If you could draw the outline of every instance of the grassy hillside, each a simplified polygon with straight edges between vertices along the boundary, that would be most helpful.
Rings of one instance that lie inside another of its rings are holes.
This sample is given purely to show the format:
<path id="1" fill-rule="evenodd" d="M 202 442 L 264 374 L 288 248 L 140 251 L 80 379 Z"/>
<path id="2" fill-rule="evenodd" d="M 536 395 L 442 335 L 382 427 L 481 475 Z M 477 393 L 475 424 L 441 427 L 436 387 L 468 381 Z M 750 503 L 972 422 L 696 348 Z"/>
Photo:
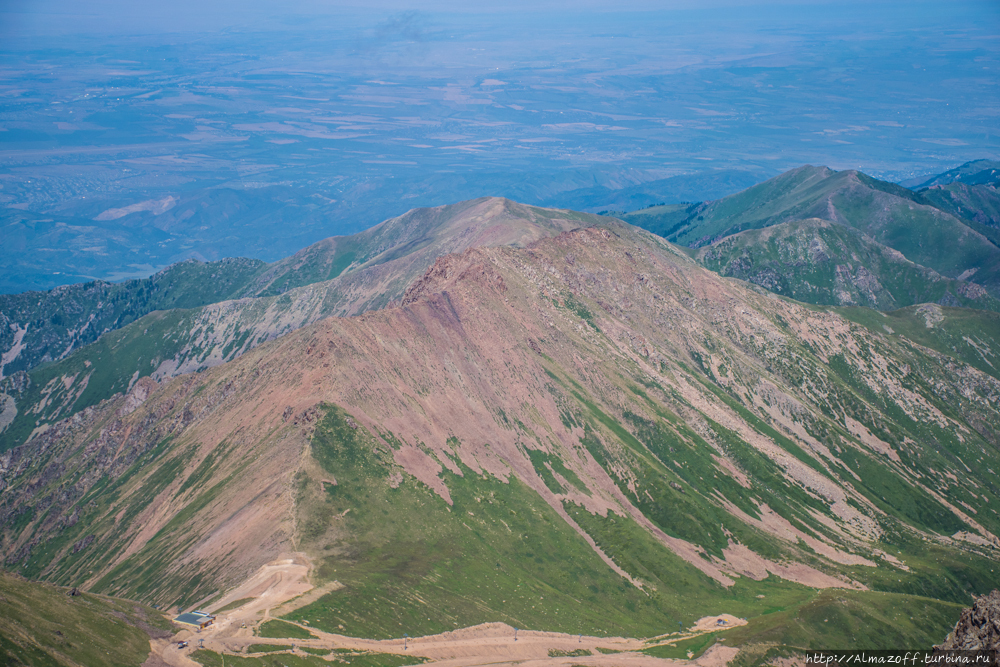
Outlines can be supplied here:
<path id="1" fill-rule="evenodd" d="M 857 305 L 884 311 L 921 303 L 938 303 L 990 310 L 1000 310 L 1000 302 L 980 286 L 946 278 L 934 271 L 906 260 L 901 254 L 874 241 L 854 228 L 818 219 L 781 223 L 764 229 L 741 232 L 699 249 L 695 256 L 704 266 L 725 276 L 743 279 L 777 293 L 800 301 L 824 305 Z"/>
<path id="2" fill-rule="evenodd" d="M 990 228 L 1000 228 L 1000 195 L 994 187 L 986 185 L 974 185 L 958 182 L 945 185 L 937 185 L 920 191 L 920 195 L 936 207 L 960 219 L 971 221 Z M 996 239 L 991 236 L 991 240 L 997 243 Z"/>
<path id="3" fill-rule="evenodd" d="M 736 233 L 809 218 L 818 218 L 852 227 L 878 243 L 900 252 L 908 260 L 931 269 L 946 277 L 967 279 L 984 286 L 996 295 L 1000 293 L 1000 248 L 986 236 L 949 213 L 938 208 L 923 195 L 894 184 L 882 182 L 855 171 L 836 172 L 820 167 L 805 166 L 785 173 L 734 195 L 712 202 L 697 205 L 657 207 L 624 215 L 624 220 L 685 246 L 702 247 Z"/>
<path id="4" fill-rule="evenodd" d="M 266 265 L 261 261 L 236 258 L 207 263 L 191 260 L 174 265 L 146 279 L 111 283 L 99 281 L 60 287 L 47 292 L 29 292 L 0 296 L 0 349 L 6 354 L 6 361 L 0 369 L 0 378 L 31 369 L 42 363 L 61 359 L 74 350 L 93 342 L 106 332 L 117 330 L 154 311 L 181 308 L 194 308 L 230 298 L 246 286 Z"/>
<path id="5" fill-rule="evenodd" d="M 0 573 L 0 663 L 12 667 L 23 665 L 36 667 L 90 665 L 133 667 L 142 663 L 150 653 L 150 636 L 168 636 L 169 625 L 160 614 L 145 605 L 87 593 L 71 594 L 69 589 L 24 580 L 5 573 Z"/>
<path id="6" fill-rule="evenodd" d="M 838 313 L 854 322 L 864 325 L 875 331 L 903 337 L 967 364 L 987 374 L 1000 379 L 1000 366 L 997 362 L 995 350 L 1000 350 L 1000 314 L 959 308 L 942 307 L 936 304 L 923 304 L 885 313 L 877 313 L 865 308 L 851 307 L 837 309 Z"/>

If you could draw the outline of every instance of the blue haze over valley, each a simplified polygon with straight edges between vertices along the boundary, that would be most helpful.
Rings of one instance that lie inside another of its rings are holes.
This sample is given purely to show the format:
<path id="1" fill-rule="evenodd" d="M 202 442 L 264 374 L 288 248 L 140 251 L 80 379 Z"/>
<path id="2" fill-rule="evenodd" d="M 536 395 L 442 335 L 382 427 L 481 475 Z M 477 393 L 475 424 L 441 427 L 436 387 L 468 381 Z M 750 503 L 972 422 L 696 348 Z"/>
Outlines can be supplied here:
<path id="1" fill-rule="evenodd" d="M 969 160 L 1000 157 L 996 132 L 1000 115 L 1000 9 L 995 2 L 757 3 L 633 3 L 614 10 L 600 4 L 518 3 L 476 11 L 449 4 L 375 3 L 362 7 L 328 3 L 171 3 L 153 8 L 134 3 L 19 0 L 0 9 L 0 292 L 12 293 L 95 279 L 116 280 L 147 275 L 175 261 L 243 256 L 275 261 L 327 236 L 358 232 L 406 210 L 495 194 L 526 203 L 596 212 L 719 198 L 805 163 L 859 171 L 897 182 L 944 171 Z"/>

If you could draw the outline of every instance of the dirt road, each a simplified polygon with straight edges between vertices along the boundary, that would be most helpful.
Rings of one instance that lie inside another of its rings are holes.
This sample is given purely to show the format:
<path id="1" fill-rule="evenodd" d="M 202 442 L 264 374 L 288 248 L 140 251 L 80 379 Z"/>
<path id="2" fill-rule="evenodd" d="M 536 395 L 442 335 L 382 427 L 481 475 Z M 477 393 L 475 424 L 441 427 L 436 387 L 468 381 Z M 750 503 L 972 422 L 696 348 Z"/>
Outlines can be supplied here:
<path id="1" fill-rule="evenodd" d="M 344 636 L 309 628 L 315 639 L 279 639 L 254 637 L 253 628 L 271 617 L 271 610 L 285 613 L 339 587 L 336 582 L 315 590 L 307 579 L 311 564 L 303 554 L 292 554 L 264 566 L 248 580 L 208 607 L 208 611 L 225 608 L 235 602 L 246 600 L 240 606 L 217 614 L 216 623 L 202 631 L 181 630 L 170 641 L 158 640 L 151 642 L 154 656 L 170 667 L 195 667 L 199 665 L 188 656 L 203 642 L 205 649 L 220 653 L 245 655 L 249 645 L 263 643 L 300 648 L 361 650 L 422 657 L 437 667 L 464 667 L 517 665 L 521 667 L 554 667 L 574 665 L 601 667 L 664 667 L 668 665 L 696 665 L 700 667 L 721 667 L 735 656 L 737 649 L 716 646 L 696 661 L 655 658 L 638 652 L 647 646 L 673 643 L 680 640 L 745 624 L 741 619 L 728 615 L 705 617 L 688 630 L 647 640 L 631 638 L 606 638 L 559 633 L 519 630 L 503 623 L 488 623 L 435 635 L 405 639 L 371 640 Z M 180 639 L 190 642 L 185 650 L 176 648 Z"/>

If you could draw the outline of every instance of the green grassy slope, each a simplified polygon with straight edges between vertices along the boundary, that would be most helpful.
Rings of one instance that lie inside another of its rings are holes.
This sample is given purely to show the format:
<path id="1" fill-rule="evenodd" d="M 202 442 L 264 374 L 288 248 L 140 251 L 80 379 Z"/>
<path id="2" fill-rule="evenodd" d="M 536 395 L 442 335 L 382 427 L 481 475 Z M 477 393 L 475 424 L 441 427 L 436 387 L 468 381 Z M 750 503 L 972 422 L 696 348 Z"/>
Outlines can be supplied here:
<path id="1" fill-rule="evenodd" d="M 945 185 L 938 185 L 919 191 L 921 196 L 938 208 L 951 214 L 957 218 L 974 222 L 990 228 L 1000 227 L 1000 195 L 994 187 L 985 185 L 971 185 L 966 183 L 956 182 Z"/>
<path id="2" fill-rule="evenodd" d="M 752 618 L 747 625 L 679 642 L 674 646 L 662 646 L 646 649 L 646 653 L 659 657 L 684 659 L 690 651 L 696 658 L 715 642 L 743 648 L 730 665 L 740 667 L 774 664 L 775 659 L 806 655 L 812 651 L 832 648 L 859 650 L 888 646 L 901 650 L 926 650 L 940 642 L 942 629 L 953 625 L 961 611 L 962 605 L 908 595 L 846 591 L 821 591 L 807 601 Z"/>
<path id="3" fill-rule="evenodd" d="M 169 623 L 151 608 L 132 602 L 86 593 L 70 596 L 69 590 L 23 580 L 0 572 L 0 663 L 10 667 L 22 665 L 36 667 L 83 665 L 100 665 L 130 667 L 141 664 L 150 653 L 149 632 L 158 637 L 168 635 Z"/>
<path id="4" fill-rule="evenodd" d="M 146 279 L 110 283 L 98 281 L 61 287 L 45 292 L 30 292 L 0 296 L 0 351 L 9 352 L 18 339 L 21 349 L 2 369 L 2 375 L 9 376 L 18 371 L 29 370 L 44 362 L 61 359 L 72 351 L 95 341 L 104 333 L 119 329 L 153 311 L 181 308 L 194 308 L 230 298 L 242 290 L 267 265 L 258 260 L 236 258 L 207 263 L 191 260 L 174 265 Z"/>
<path id="5" fill-rule="evenodd" d="M 962 276 L 995 292 L 1000 288 L 1000 248 L 979 232 L 947 212 L 940 210 L 921 194 L 891 183 L 882 182 L 855 171 L 834 172 L 828 169 L 806 166 L 788 172 L 737 194 L 712 202 L 684 207 L 659 207 L 624 215 L 624 220 L 685 246 L 701 247 L 738 232 L 766 227 L 790 221 L 815 218 L 841 223 L 864 233 L 876 242 L 900 252 L 908 259 L 950 278 Z"/>
<path id="6" fill-rule="evenodd" d="M 835 185 L 831 180 L 837 174 L 826 168 L 807 165 L 787 172 L 743 191 L 716 201 L 697 205 L 657 207 L 625 215 L 622 219 L 685 246 L 700 246 L 713 239 L 720 238 L 745 229 L 754 229 L 790 220 L 821 216 L 813 214 L 817 204 Z"/>
<path id="7" fill-rule="evenodd" d="M 36 428 L 70 416 L 126 390 L 138 379 L 153 374 L 163 360 L 179 357 L 184 360 L 204 358 L 208 351 L 197 348 L 189 349 L 192 336 L 199 333 L 193 328 L 195 311 L 177 309 L 149 314 L 128 326 L 108 333 L 95 342 L 79 350 L 60 361 L 41 366 L 25 376 L 8 378 L 0 382 L 0 391 L 14 397 L 20 408 L 13 420 L 0 431 L 0 452 L 25 441 Z M 25 406 L 35 406 L 33 411 Z M 24 377 L 26 382 L 18 383 Z"/>
<path id="8" fill-rule="evenodd" d="M 1000 301 L 978 286 L 946 278 L 934 271 L 908 261 L 898 253 L 872 240 L 854 228 L 817 219 L 783 223 L 760 230 L 751 230 L 733 235 L 698 250 L 695 256 L 704 266 L 725 276 L 743 279 L 782 295 L 804 302 L 825 305 L 858 305 L 880 310 L 889 310 L 926 302 L 1000 311 Z"/>
<path id="9" fill-rule="evenodd" d="M 850 307 L 837 309 L 844 317 L 877 331 L 903 337 L 967 364 L 987 374 L 1000 379 L 1000 361 L 997 357 L 1000 352 L 1000 314 L 932 305 L 923 305 L 904 308 L 889 313 L 878 313 L 865 308 Z"/>

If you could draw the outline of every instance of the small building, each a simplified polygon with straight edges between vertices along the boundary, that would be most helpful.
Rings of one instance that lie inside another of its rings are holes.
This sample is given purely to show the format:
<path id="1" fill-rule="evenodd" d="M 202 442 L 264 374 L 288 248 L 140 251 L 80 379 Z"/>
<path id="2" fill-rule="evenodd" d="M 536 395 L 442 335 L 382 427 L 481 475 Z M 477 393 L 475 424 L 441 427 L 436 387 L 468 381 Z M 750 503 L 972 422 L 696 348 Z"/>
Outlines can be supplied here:
<path id="1" fill-rule="evenodd" d="M 173 621 L 181 624 L 193 626 L 202 629 L 211 625 L 216 617 L 205 612 L 196 610 L 196 611 L 187 612 L 180 614 Z"/>

